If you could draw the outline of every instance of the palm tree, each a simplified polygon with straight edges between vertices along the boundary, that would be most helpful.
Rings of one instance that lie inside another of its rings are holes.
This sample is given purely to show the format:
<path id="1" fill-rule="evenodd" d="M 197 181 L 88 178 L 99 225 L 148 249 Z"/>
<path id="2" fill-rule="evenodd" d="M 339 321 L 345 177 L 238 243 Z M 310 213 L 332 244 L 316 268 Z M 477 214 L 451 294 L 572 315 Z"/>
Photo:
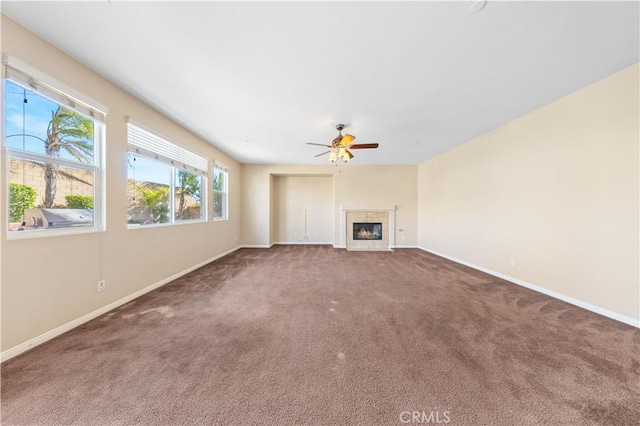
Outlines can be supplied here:
<path id="1" fill-rule="evenodd" d="M 44 142 L 46 155 L 53 157 L 60 157 L 60 154 L 63 150 L 76 159 L 83 162 L 89 162 L 93 161 L 93 140 L 94 128 L 93 121 L 73 111 L 60 105 L 55 111 L 52 111 L 52 117 L 47 128 L 47 137 Z M 45 193 L 44 208 L 52 208 L 57 190 L 58 165 L 47 163 L 45 167 Z"/>
<path id="2" fill-rule="evenodd" d="M 184 170 L 180 169 L 178 173 L 179 194 L 178 192 L 179 205 L 175 215 L 177 219 L 184 219 L 185 211 L 187 207 L 187 197 L 194 197 L 199 203 L 200 199 L 200 179 L 197 174 L 188 172 Z"/>

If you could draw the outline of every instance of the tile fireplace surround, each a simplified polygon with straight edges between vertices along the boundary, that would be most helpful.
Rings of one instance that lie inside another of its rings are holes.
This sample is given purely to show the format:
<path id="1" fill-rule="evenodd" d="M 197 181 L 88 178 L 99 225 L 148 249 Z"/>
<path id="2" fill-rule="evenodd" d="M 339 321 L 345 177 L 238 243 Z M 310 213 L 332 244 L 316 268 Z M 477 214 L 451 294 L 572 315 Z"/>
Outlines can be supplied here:
<path id="1" fill-rule="evenodd" d="M 351 251 L 391 251 L 395 243 L 394 239 L 395 231 L 395 206 L 389 207 L 380 207 L 376 208 L 360 207 L 356 208 L 352 207 L 341 207 L 340 221 L 341 225 L 341 246 Z M 382 240 L 353 240 L 353 223 L 382 223 Z"/>

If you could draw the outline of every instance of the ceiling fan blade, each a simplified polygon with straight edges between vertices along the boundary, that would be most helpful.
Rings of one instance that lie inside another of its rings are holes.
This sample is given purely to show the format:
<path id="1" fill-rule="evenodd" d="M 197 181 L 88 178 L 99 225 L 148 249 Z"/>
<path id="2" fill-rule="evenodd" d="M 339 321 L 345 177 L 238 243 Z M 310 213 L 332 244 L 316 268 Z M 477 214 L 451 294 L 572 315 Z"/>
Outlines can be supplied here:
<path id="1" fill-rule="evenodd" d="M 349 158 L 350 159 L 351 159 L 355 156 L 347 149 L 345 149 L 345 152 L 348 154 Z"/>
<path id="2" fill-rule="evenodd" d="M 319 157 L 326 154 L 330 153 L 330 151 L 325 151 L 327 152 L 324 152 L 320 154 L 313 156 L 315 157 Z"/>
<path id="3" fill-rule="evenodd" d="M 340 144 L 341 146 L 345 147 L 349 145 L 355 138 L 355 136 L 348 134 L 341 139 Z"/>
<path id="4" fill-rule="evenodd" d="M 348 147 L 351 149 L 363 149 L 378 148 L 379 144 L 377 143 L 369 143 L 365 144 L 355 144 Z"/>
<path id="5" fill-rule="evenodd" d="M 321 146 L 329 148 L 332 146 L 330 145 L 323 144 L 313 143 L 305 143 L 309 145 Z"/>

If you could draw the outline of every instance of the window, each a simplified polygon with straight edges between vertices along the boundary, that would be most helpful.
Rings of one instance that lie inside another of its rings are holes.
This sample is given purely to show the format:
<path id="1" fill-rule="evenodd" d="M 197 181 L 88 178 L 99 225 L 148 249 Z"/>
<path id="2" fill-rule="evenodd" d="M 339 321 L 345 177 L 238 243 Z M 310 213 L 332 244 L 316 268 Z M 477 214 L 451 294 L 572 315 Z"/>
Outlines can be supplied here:
<path id="1" fill-rule="evenodd" d="M 228 172 L 226 167 L 216 162 L 214 166 L 213 181 L 213 189 L 214 203 L 213 220 L 228 220 Z"/>
<path id="2" fill-rule="evenodd" d="M 127 222 L 129 227 L 202 221 L 206 220 L 206 199 L 202 191 L 206 188 L 205 182 L 206 176 L 207 159 L 194 154 L 145 129 L 129 121 L 128 126 L 128 201 Z"/>
<path id="3" fill-rule="evenodd" d="M 5 145 L 8 161 L 8 237 L 54 235 L 62 233 L 96 231 L 104 228 L 102 213 L 102 144 L 105 128 L 104 123 L 107 109 L 68 88 L 32 67 L 13 57 L 5 56 L 4 61 L 6 76 L 4 83 L 5 107 L 4 111 Z"/>

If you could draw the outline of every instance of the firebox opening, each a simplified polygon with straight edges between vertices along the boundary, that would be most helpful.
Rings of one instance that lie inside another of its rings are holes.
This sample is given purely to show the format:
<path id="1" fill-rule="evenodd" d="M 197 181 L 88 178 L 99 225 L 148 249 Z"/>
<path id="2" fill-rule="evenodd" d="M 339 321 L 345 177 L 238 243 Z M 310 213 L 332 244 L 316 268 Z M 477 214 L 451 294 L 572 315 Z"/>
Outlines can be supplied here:
<path id="1" fill-rule="evenodd" d="M 353 223 L 353 240 L 382 240 L 382 223 Z"/>

